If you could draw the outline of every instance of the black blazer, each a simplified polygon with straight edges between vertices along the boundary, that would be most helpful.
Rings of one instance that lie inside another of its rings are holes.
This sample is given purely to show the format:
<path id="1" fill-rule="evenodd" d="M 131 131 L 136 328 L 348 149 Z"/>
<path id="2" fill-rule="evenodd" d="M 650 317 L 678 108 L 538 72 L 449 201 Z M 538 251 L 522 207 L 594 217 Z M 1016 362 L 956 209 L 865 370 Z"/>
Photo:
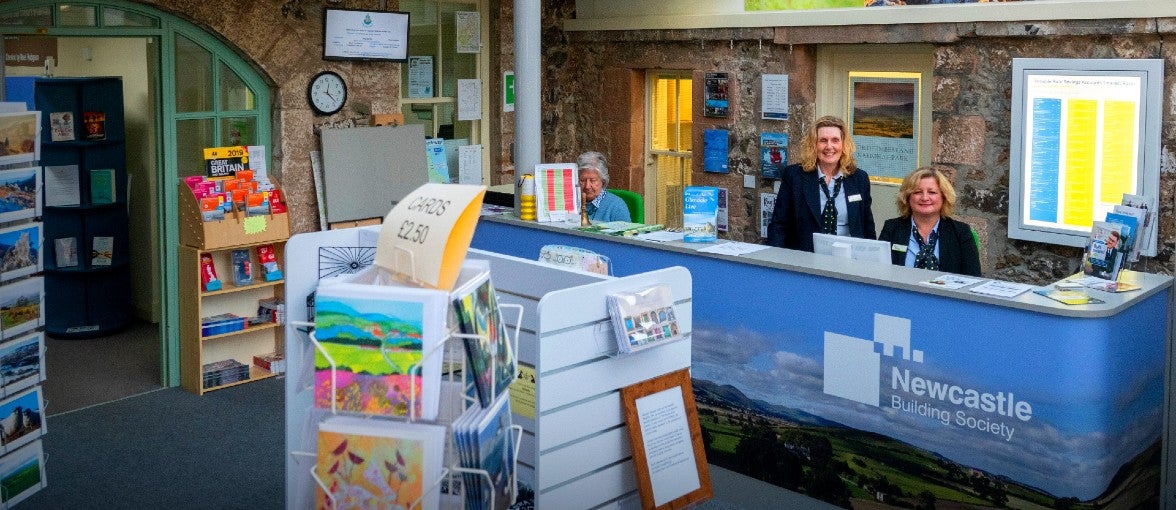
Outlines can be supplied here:
<path id="1" fill-rule="evenodd" d="M 784 168 L 781 183 L 768 229 L 768 245 L 812 252 L 814 248 L 812 234 L 821 230 L 820 183 L 820 171 L 804 172 L 798 163 Z M 847 226 L 852 237 L 871 239 L 877 238 L 871 205 L 870 185 L 868 175 L 865 171 L 858 169 L 843 180 L 842 191 L 847 201 Z"/>
<path id="2" fill-rule="evenodd" d="M 981 270 L 978 250 L 971 228 L 968 224 L 946 217 L 941 217 L 938 228 L 939 270 L 952 273 L 981 277 Z M 895 251 L 894 246 L 907 247 L 911 238 L 912 224 L 910 217 L 899 217 L 885 221 L 879 239 L 892 243 L 892 264 L 901 266 L 905 264 L 907 252 L 901 249 Z"/>

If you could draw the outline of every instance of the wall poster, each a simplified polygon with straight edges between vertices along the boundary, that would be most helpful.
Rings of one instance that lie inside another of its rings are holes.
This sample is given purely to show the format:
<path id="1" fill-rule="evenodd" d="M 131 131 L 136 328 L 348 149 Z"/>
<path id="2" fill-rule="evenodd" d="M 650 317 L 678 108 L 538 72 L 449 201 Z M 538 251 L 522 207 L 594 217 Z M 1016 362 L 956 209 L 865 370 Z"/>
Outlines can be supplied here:
<path id="1" fill-rule="evenodd" d="M 919 73 L 880 72 L 851 72 L 849 76 L 849 118 L 847 119 L 856 148 L 855 157 L 859 167 L 867 171 L 873 181 L 898 183 L 909 173 L 918 167 L 919 127 L 919 95 L 921 77 Z"/>
<path id="2" fill-rule="evenodd" d="M 1139 59 L 1014 59 L 1011 138 L 1010 143 L 1010 194 L 1009 237 L 1072 246 L 1084 246 L 1094 221 L 1101 221 L 1127 195 L 1158 196 L 1159 112 L 1161 107 L 1162 61 Z M 1154 248 L 1144 246 L 1142 254 L 1154 255 Z"/>

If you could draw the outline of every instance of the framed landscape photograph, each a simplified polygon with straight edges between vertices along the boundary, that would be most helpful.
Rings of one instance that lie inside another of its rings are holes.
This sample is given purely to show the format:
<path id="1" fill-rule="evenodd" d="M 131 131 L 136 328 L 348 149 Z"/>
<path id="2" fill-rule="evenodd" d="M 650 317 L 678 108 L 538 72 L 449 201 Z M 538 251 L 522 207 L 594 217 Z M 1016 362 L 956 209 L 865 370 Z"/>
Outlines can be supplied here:
<path id="1" fill-rule="evenodd" d="M 9 395 L 39 383 L 45 379 L 44 348 L 44 334 L 38 331 L 0 343 L 0 385 L 2 385 L 4 395 Z"/>
<path id="2" fill-rule="evenodd" d="M 4 262 L 3 267 L 0 271 L 0 281 L 4 281 L 33 274 L 42 270 L 42 226 L 41 222 L 21 224 L 15 227 L 0 229 L 0 259 Z"/>
<path id="3" fill-rule="evenodd" d="M 40 112 L 36 111 L 29 112 L 0 113 L 0 165 L 34 161 L 40 159 Z"/>
<path id="4" fill-rule="evenodd" d="M 24 500 L 41 489 L 45 487 L 44 455 L 41 441 L 34 441 L 11 453 L 0 458 L 0 498 L 6 509 Z"/>
<path id="5" fill-rule="evenodd" d="M 12 338 L 43 325 L 44 321 L 43 305 L 44 301 L 44 283 L 42 277 L 35 277 L 22 280 L 0 287 L 0 339 Z"/>
<path id="6" fill-rule="evenodd" d="M 0 170 L 0 222 L 9 222 L 41 216 L 42 202 L 39 183 L 41 182 L 41 167 L 37 166 L 7 170 Z"/>

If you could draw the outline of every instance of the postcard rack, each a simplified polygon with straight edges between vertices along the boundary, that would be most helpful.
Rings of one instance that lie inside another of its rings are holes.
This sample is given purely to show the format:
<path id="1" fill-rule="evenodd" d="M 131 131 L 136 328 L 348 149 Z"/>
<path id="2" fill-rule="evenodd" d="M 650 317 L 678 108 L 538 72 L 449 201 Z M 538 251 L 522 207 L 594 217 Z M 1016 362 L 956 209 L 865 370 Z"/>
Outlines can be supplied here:
<path id="1" fill-rule="evenodd" d="M 519 493 L 530 488 L 538 508 L 615 506 L 619 508 L 639 508 L 635 471 L 620 399 L 620 388 L 690 366 L 693 293 L 688 269 L 676 267 L 616 278 L 556 267 L 535 261 L 471 249 L 467 257 L 488 260 L 500 307 L 514 303 L 524 310 L 514 337 L 520 377 L 510 386 L 513 423 L 521 429 L 516 458 Z M 320 278 L 336 274 L 342 264 L 327 261 L 354 255 L 354 265 L 368 264 L 380 230 L 376 226 L 296 234 L 287 245 L 287 338 L 298 338 L 295 329 L 306 329 L 307 309 L 297 305 L 312 295 Z M 313 450 L 315 425 L 312 389 L 297 377 L 302 366 L 313 366 L 315 349 L 311 342 L 287 342 L 288 375 L 286 380 L 287 486 L 286 509 L 312 508 L 315 482 L 309 470 L 315 461 L 299 452 Z M 676 314 L 685 339 L 619 357 L 605 298 L 606 294 L 663 283 L 671 286 Z"/>
<path id="2" fill-rule="evenodd" d="M 462 351 L 453 340 L 478 339 L 489 342 L 489 338 L 479 335 L 452 333 L 455 325 L 447 324 L 448 334 L 443 341 L 424 353 L 422 361 L 414 364 L 408 370 L 409 375 L 419 375 L 425 361 L 446 351 L 451 364 L 443 374 L 451 384 L 456 383 L 454 374 L 461 374 L 466 383 L 461 385 L 462 390 L 457 396 L 463 413 L 471 404 L 481 405 L 476 396 L 468 395 L 466 391 L 473 382 L 466 374 L 466 356 L 453 353 Z M 339 415 L 339 410 L 335 408 L 336 398 L 335 394 L 337 365 L 323 345 L 317 340 L 314 323 L 306 321 L 295 321 L 292 325 L 314 348 L 331 365 L 331 409 L 325 411 L 331 415 Z M 490 508 L 494 508 L 494 495 L 492 474 L 482 469 L 465 468 L 455 465 L 446 465 L 436 479 L 425 484 L 426 494 L 444 481 L 448 482 L 447 487 L 455 487 L 454 473 L 471 474 L 485 482 L 489 488 Z M 360 416 L 376 422 L 382 421 L 393 422 L 399 421 L 412 422 L 422 420 L 417 414 L 415 378 L 410 378 L 411 384 L 409 393 L 408 412 L 407 416 Z M 503 331 L 503 340 L 511 343 L 511 348 L 518 352 L 518 336 L 524 311 L 522 305 L 500 304 L 499 308 L 515 309 L 517 313 L 512 335 L 510 326 Z M 335 497 L 317 473 L 317 465 L 310 465 L 309 473 L 314 482 L 331 500 L 331 508 L 336 508 Z M 523 431 L 521 426 L 513 425 L 511 429 L 512 439 L 512 458 L 517 460 Z M 440 418 L 432 423 L 447 425 L 447 444 L 448 451 L 456 451 L 452 422 Z M 508 484 L 511 504 L 518 498 L 517 465 Z M 496 367 L 497 359 L 492 356 L 490 370 L 491 377 L 490 386 L 495 388 Z M 315 459 L 317 453 L 304 451 L 291 451 L 292 456 Z M 381 347 L 381 354 L 390 366 L 394 365 L 385 348 Z M 423 494 L 408 507 L 418 508 L 425 495 Z M 503 395 L 492 395 L 491 406 Z M 463 414 L 459 412 L 451 420 Z M 314 390 L 311 386 L 304 390 Z"/>

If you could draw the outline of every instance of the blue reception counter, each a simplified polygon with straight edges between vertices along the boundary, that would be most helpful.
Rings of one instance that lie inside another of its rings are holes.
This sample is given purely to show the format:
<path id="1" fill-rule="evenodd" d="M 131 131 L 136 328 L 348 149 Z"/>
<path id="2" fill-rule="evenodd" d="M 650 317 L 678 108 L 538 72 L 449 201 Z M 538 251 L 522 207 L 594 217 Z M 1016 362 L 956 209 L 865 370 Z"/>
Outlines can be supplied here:
<path id="1" fill-rule="evenodd" d="M 472 247 L 534 260 L 548 244 L 577 246 L 611 257 L 614 275 L 623 276 L 671 266 L 688 267 L 693 277 L 694 315 L 692 376 L 710 463 L 839 505 L 867 499 L 906 507 L 929 499 L 980 506 L 1019 506 L 1018 501 L 1051 507 L 1061 498 L 1129 508 L 1171 501 L 1173 489 L 1160 481 L 1165 432 L 1168 322 L 1171 277 L 1129 272 L 1142 289 L 1118 294 L 1090 291 L 1106 304 L 1068 306 L 1029 292 L 1012 299 L 993 298 L 922 283 L 942 273 L 890 266 L 865 265 L 848 260 L 774 248 L 736 257 L 695 252 L 706 245 L 663 244 L 584 233 L 565 226 L 523 222 L 507 217 L 484 216 L 476 229 Z"/>

